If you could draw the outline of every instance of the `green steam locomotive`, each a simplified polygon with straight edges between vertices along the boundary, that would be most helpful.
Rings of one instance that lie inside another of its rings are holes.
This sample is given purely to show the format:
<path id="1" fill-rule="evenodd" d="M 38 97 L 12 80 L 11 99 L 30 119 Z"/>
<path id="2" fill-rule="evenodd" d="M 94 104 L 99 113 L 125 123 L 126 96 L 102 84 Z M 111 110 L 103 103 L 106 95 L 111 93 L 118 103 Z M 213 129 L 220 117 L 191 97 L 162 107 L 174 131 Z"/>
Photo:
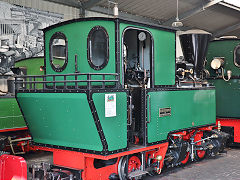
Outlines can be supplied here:
<path id="1" fill-rule="evenodd" d="M 240 63 L 240 40 L 236 38 L 230 37 L 225 37 L 227 38 L 222 38 L 218 40 L 212 41 L 209 46 L 206 64 L 206 68 L 208 71 L 207 77 L 209 82 L 213 84 L 216 88 L 216 107 L 217 123 L 219 123 L 223 126 L 222 130 L 229 133 L 231 136 L 229 143 L 240 143 L 240 123 L 239 125 L 240 112 L 238 108 L 239 103 L 238 100 L 240 98 L 239 91 L 239 83 L 240 83 L 239 79 L 240 69 L 239 71 Z"/>
<path id="2" fill-rule="evenodd" d="M 17 76 L 15 84 L 17 84 L 16 97 L 34 142 L 38 149 L 53 152 L 53 164 L 40 164 L 32 167 L 33 178 L 55 178 L 59 177 L 73 179 L 138 179 L 147 174 L 160 174 L 163 166 L 170 167 L 201 159 L 207 155 L 214 156 L 223 150 L 227 135 L 215 128 L 216 117 L 215 88 L 208 83 L 203 77 L 204 60 L 211 34 L 201 31 L 190 31 L 183 33 L 180 37 L 185 59 L 181 61 L 176 61 L 176 31 L 170 28 L 115 18 L 83 18 L 64 22 L 49 27 L 44 30 L 45 48 L 44 68 L 46 74 L 40 75 Z"/>
<path id="3" fill-rule="evenodd" d="M 42 64 L 43 66 L 43 58 L 30 58 L 28 59 L 20 60 L 16 62 L 14 67 L 12 67 L 12 71 L 3 73 L 1 73 L 0 78 L 0 150 L 2 154 L 7 153 L 18 154 L 22 154 L 31 149 L 28 142 L 31 138 L 27 130 L 28 130 L 25 122 L 16 100 L 15 97 L 15 91 L 14 78 L 21 73 L 28 75 L 32 74 L 36 74 L 43 75 L 43 71 L 38 70 Z M 3 53 L 0 58 L 1 59 L 2 71 L 4 66 Z"/>

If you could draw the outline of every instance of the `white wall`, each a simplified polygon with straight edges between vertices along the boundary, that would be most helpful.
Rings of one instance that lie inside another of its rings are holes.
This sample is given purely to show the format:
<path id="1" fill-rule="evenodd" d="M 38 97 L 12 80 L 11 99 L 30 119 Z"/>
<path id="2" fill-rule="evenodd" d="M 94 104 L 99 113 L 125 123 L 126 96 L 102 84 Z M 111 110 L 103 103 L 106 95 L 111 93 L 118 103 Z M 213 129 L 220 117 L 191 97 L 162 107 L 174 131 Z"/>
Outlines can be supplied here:
<path id="1" fill-rule="evenodd" d="M 181 32 L 182 31 L 177 31 L 176 36 L 176 57 L 183 56 L 182 50 L 180 42 L 179 35 Z"/>
<path id="2" fill-rule="evenodd" d="M 28 7 L 50 12 L 62 14 L 64 15 L 64 20 L 74 19 L 75 18 L 79 18 L 80 11 L 79 10 L 79 9 L 73 7 L 62 5 L 55 3 L 50 2 L 42 0 L 0 0 L 2 1 L 21 6 Z M 178 34 L 179 36 L 180 31 L 177 32 L 176 41 L 176 57 L 183 56 L 180 43 Z M 87 16 L 85 17 L 113 17 L 107 15 L 95 12 L 90 11 L 86 11 L 85 15 Z"/>
<path id="3" fill-rule="evenodd" d="M 110 18 L 114 16 L 109 15 L 96 12 L 90 11 L 86 11 L 85 14 L 86 17 L 109 17 Z M 113 11 L 111 8 L 110 11 Z"/>
<path id="4" fill-rule="evenodd" d="M 18 5 L 26 7 L 28 7 L 50 12 L 62 14 L 64 15 L 64 20 L 67 20 L 75 18 L 79 18 L 79 9 L 68 6 L 62 5 L 55 3 L 50 2 L 42 0 L 0 0 L 6 2 L 7 2 L 11 4 Z"/>

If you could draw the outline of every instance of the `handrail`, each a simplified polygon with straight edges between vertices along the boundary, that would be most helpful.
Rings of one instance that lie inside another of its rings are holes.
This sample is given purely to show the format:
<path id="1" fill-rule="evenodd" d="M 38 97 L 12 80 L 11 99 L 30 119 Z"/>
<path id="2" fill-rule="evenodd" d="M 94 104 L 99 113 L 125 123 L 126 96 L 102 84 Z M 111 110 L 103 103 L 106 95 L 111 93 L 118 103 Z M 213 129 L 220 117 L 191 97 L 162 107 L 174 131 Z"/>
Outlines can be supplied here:
<path id="1" fill-rule="evenodd" d="M 76 90 L 83 89 L 90 89 L 94 87 L 105 89 L 107 87 L 111 87 L 117 88 L 119 84 L 119 78 L 117 78 L 118 74 L 116 73 L 72 73 L 71 74 L 67 74 L 45 75 L 24 75 L 16 76 L 15 79 L 16 89 L 17 91 L 32 90 L 52 90 L 67 89 L 71 89 L 71 91 L 73 86 Z M 110 79 L 106 79 L 107 76 L 115 76 Z M 82 77 L 87 78 L 83 80 L 77 78 L 81 78 Z M 85 84 L 79 84 L 81 83 L 87 83 Z M 110 83 L 115 83 L 113 84 L 108 84 Z M 94 75 L 94 80 L 93 78 Z M 94 83 L 96 84 L 91 84 Z"/>
<path id="2" fill-rule="evenodd" d="M 85 75 L 106 75 L 111 76 L 109 75 L 118 76 L 118 73 L 72 73 L 70 74 L 56 74 L 52 75 L 54 74 L 46 75 L 20 75 L 15 77 L 19 78 L 32 77 L 42 77 L 46 76 L 44 77 L 60 76 L 70 76 Z"/>
<path id="3" fill-rule="evenodd" d="M 28 81 L 22 82 L 18 81 L 14 82 L 17 84 L 21 84 L 25 83 L 23 84 L 38 83 L 63 83 L 67 82 L 65 83 L 74 82 L 118 82 L 118 80 L 68 80 L 64 81 Z"/>

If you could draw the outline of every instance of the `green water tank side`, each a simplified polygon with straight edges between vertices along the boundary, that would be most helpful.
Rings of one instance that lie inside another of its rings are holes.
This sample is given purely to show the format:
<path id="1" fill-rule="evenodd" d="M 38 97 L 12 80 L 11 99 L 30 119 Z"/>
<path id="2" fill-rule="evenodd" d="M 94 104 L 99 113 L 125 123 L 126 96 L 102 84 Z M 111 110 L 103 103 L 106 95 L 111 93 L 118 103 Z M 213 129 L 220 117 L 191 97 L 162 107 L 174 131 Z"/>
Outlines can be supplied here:
<path id="1" fill-rule="evenodd" d="M 26 125 L 16 100 L 15 97 L 0 97 L 0 130 L 9 129 L 21 128 L 26 127 Z"/>
<path id="2" fill-rule="evenodd" d="M 187 128 L 191 128 L 208 124 L 215 123 L 216 119 L 216 115 L 215 110 L 216 112 L 215 97 L 215 89 L 207 90 L 189 90 L 185 90 L 163 91 L 159 91 L 149 92 L 148 95 L 150 95 L 151 119 L 149 119 L 149 110 L 148 113 L 148 121 L 150 121 L 147 126 L 148 126 L 147 133 L 148 131 L 148 142 L 150 143 L 159 141 L 167 139 L 167 134 L 171 131 L 179 130 Z M 159 116 L 160 108 L 171 108 L 171 115 L 166 116 L 162 117 Z M 148 107 L 149 109 L 149 102 Z"/>
<path id="3" fill-rule="evenodd" d="M 29 129 L 32 135 L 34 142 L 39 143 L 61 146 L 84 149 L 99 151 L 103 150 L 102 144 L 88 103 L 87 96 L 85 93 L 18 93 L 17 96 L 20 106 L 23 111 L 26 122 L 27 121 Z"/>
<path id="4" fill-rule="evenodd" d="M 126 92 L 113 92 L 109 93 L 94 93 L 93 96 L 93 101 L 95 105 L 100 121 L 106 140 L 108 144 L 108 151 L 112 151 L 125 148 L 127 147 L 127 96 Z M 106 95 L 112 95 L 115 94 L 116 96 L 116 100 L 115 98 L 116 104 L 116 116 L 108 117 L 106 117 L 105 112 L 106 111 L 105 98 Z"/>

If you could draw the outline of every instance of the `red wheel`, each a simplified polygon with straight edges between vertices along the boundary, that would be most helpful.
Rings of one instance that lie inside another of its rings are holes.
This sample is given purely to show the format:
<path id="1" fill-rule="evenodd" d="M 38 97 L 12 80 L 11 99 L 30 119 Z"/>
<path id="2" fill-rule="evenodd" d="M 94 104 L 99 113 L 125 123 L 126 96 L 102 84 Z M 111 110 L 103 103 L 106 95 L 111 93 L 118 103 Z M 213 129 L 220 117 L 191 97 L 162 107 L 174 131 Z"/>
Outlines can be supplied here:
<path id="1" fill-rule="evenodd" d="M 183 164 L 183 165 L 187 163 L 189 159 L 190 153 L 191 152 L 187 152 L 186 157 L 183 161 L 180 162 Z"/>
<path id="2" fill-rule="evenodd" d="M 206 153 L 206 151 L 204 150 L 196 150 L 195 153 L 195 159 L 197 160 L 201 160 L 205 157 Z M 203 142 L 199 140 L 201 140 L 203 137 L 203 132 L 199 133 L 197 133 L 195 137 L 195 141 L 200 141 L 200 142 L 197 143 L 197 145 L 201 145 L 202 143 Z"/>
<path id="3" fill-rule="evenodd" d="M 136 156 L 132 156 L 129 158 L 128 165 L 128 173 L 129 173 L 137 169 L 140 169 L 141 165 L 141 163 L 140 159 Z"/>
<path id="4" fill-rule="evenodd" d="M 121 158 L 118 165 L 118 172 L 120 180 L 124 180 L 128 179 L 127 174 L 128 174 L 138 169 L 139 170 L 141 166 L 141 161 L 139 157 L 134 155 L 133 156 L 129 156 L 128 161 L 128 163 L 127 162 L 127 156 L 125 156 L 121 157 Z M 128 165 L 127 167 L 127 163 Z"/>
<path id="5" fill-rule="evenodd" d="M 202 150 L 197 150 L 196 153 L 197 159 L 200 160 L 204 158 L 206 154 L 206 151 Z"/>

